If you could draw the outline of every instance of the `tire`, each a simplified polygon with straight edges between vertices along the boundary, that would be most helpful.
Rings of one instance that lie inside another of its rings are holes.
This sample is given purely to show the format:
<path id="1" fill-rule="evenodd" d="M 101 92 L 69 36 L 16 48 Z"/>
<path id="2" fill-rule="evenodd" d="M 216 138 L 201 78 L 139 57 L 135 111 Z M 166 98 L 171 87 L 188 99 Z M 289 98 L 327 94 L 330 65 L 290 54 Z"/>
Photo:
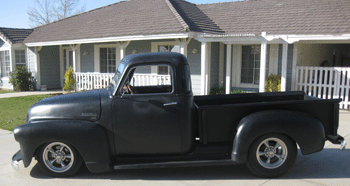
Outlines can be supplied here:
<path id="1" fill-rule="evenodd" d="M 37 154 L 37 159 L 39 166 L 44 173 L 54 177 L 68 177 L 74 175 L 79 169 L 82 163 L 82 159 L 81 157 L 75 148 L 67 144 L 60 142 L 54 142 L 43 145 Z"/>
<path id="2" fill-rule="evenodd" d="M 277 177 L 282 175 L 286 173 L 294 164 L 296 160 L 297 156 L 297 150 L 296 143 L 287 136 L 280 134 L 267 134 L 259 137 L 252 143 L 249 149 L 246 165 L 252 173 L 260 177 L 269 178 Z"/>

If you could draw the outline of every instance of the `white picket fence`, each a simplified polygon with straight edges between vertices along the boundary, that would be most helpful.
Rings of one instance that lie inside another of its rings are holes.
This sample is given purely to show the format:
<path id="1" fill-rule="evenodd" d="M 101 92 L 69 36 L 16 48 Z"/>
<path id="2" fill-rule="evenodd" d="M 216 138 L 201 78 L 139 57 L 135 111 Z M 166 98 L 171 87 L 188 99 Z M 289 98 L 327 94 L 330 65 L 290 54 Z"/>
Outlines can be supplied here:
<path id="1" fill-rule="evenodd" d="M 340 104 L 340 109 L 350 109 L 350 103 L 349 99 L 350 95 L 350 68 L 342 67 L 317 67 L 297 66 L 296 70 L 295 81 L 295 90 L 300 90 L 304 91 L 308 95 L 320 98 L 327 99 L 337 99 L 339 98 L 343 100 Z"/>
<path id="2" fill-rule="evenodd" d="M 77 91 L 88 90 L 105 88 L 109 86 L 112 79 L 114 75 L 113 73 L 75 73 L 76 89 Z M 164 75 L 142 74 L 134 74 L 131 84 L 133 86 L 146 86 L 167 85 L 171 85 L 171 79 L 169 75 Z"/>

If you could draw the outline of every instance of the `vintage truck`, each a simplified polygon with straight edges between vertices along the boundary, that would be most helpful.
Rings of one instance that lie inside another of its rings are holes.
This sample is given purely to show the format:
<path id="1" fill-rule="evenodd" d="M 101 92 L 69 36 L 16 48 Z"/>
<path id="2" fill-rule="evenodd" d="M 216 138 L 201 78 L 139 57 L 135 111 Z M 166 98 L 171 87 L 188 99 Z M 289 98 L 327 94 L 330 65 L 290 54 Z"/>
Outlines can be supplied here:
<path id="1" fill-rule="evenodd" d="M 21 159 L 27 168 L 35 156 L 40 168 L 47 174 L 57 177 L 64 177 L 74 175 L 84 162 L 88 170 L 95 173 L 110 171 L 116 169 L 159 168 L 166 167 L 241 164 L 245 163 L 253 174 L 263 177 L 277 177 L 289 170 L 296 161 L 298 148 L 304 155 L 322 151 L 326 140 L 345 146 L 344 138 L 337 134 L 339 113 L 339 100 L 325 100 L 308 96 L 301 92 L 258 93 L 200 96 L 192 96 L 189 64 L 183 55 L 174 53 L 145 53 L 126 56 L 121 62 L 111 84 L 108 88 L 46 98 L 34 104 L 28 111 L 26 124 L 21 125 L 14 129 L 14 136 L 20 145 L 20 150 L 12 158 L 12 165 L 16 168 Z M 166 74 L 163 78 L 156 78 L 146 81 L 139 74 L 154 72 L 156 68 Z"/>

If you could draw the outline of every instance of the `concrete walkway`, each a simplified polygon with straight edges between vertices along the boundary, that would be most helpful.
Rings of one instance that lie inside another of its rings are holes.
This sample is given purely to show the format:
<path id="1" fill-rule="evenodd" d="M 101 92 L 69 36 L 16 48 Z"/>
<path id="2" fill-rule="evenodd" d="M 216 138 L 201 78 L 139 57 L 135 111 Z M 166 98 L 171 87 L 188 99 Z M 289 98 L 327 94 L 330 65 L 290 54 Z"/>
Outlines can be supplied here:
<path id="1" fill-rule="evenodd" d="M 61 90 L 49 90 L 47 91 L 28 91 L 20 92 L 4 93 L 0 94 L 0 99 L 3 98 L 17 97 L 26 96 L 34 95 L 49 94 L 56 94 L 63 93 L 63 91 Z"/>
<path id="2" fill-rule="evenodd" d="M 265 179 L 256 177 L 251 174 L 245 165 L 227 166 L 218 166 L 178 168 L 151 169 L 129 170 L 118 170 L 110 172 L 97 174 L 91 173 L 84 167 L 75 176 L 68 178 L 55 178 L 49 177 L 42 173 L 34 158 L 29 168 L 24 168 L 22 162 L 20 162 L 20 171 L 15 171 L 10 165 L 10 161 L 13 154 L 19 150 L 19 145 L 14 139 L 11 131 L 0 130 L 0 185 L 43 185 L 62 186 L 105 185 L 117 186 L 118 185 L 128 185 L 132 186 L 136 185 L 153 186 L 163 185 L 170 186 L 180 185 L 185 186 L 192 186 L 196 185 L 201 186 L 217 185 L 224 186 L 240 185 L 263 186 L 273 186 L 277 185 L 290 186 L 300 185 L 321 186 L 350 185 L 350 150 L 349 145 L 342 151 L 339 150 L 339 145 L 334 145 L 327 142 L 324 150 L 315 154 L 304 156 L 299 153 L 297 161 L 293 168 L 285 175 L 279 178 L 271 179 Z M 350 143 L 350 111 L 340 111 L 340 125 L 338 133 L 343 136 L 348 144 Z"/>

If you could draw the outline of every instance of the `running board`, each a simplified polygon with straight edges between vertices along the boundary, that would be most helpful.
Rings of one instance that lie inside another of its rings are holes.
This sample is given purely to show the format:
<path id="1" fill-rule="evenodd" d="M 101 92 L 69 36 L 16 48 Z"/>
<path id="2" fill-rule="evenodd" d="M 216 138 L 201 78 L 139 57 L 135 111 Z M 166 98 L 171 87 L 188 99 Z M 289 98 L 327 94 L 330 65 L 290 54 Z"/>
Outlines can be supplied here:
<path id="1" fill-rule="evenodd" d="M 115 164 L 114 169 L 118 170 L 121 169 L 128 169 L 157 168 L 164 168 L 183 167 L 189 167 L 202 166 L 221 165 L 233 165 L 238 164 L 230 159 L 225 159 L 223 160 L 208 160 L 188 161 L 180 161 L 166 162 L 148 163 L 132 164 L 116 165 Z"/>

